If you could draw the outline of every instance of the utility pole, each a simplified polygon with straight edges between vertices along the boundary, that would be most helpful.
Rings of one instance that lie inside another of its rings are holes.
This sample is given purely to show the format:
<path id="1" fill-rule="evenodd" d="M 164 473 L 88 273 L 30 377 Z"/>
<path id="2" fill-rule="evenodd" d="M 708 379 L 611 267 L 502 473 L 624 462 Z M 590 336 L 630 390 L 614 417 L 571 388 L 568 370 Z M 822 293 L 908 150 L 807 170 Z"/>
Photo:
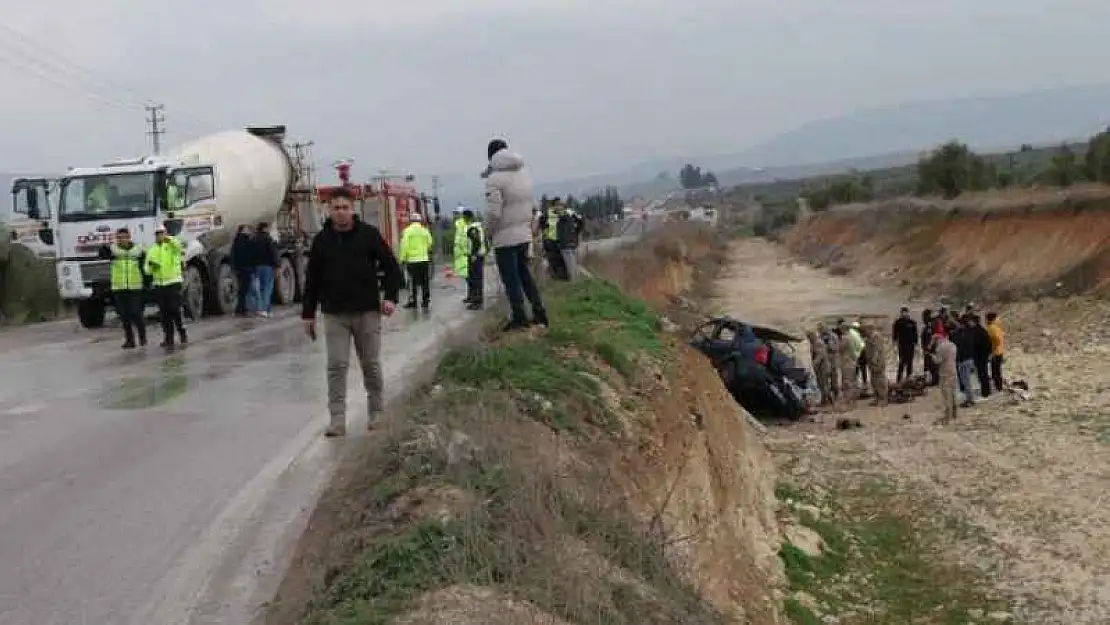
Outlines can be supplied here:
<path id="1" fill-rule="evenodd" d="M 151 137 L 152 141 L 153 153 L 159 156 L 161 148 L 161 136 L 165 133 L 165 129 L 161 124 L 165 121 L 164 112 L 164 105 L 159 104 L 155 105 L 151 104 L 144 107 L 149 114 L 147 121 L 150 125 L 150 129 L 148 133 Z"/>

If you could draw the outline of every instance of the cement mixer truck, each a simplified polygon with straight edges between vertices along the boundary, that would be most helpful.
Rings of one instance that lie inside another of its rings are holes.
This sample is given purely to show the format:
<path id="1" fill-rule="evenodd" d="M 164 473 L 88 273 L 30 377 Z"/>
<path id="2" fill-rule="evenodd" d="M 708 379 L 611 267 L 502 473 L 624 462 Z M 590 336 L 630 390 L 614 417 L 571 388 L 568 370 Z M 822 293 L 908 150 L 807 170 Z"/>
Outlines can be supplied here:
<path id="1" fill-rule="evenodd" d="M 298 177 L 299 166 L 284 147 L 285 126 L 272 126 L 220 132 L 197 139 L 171 151 L 166 155 L 125 160 L 89 168 L 71 168 L 58 181 L 57 220 L 57 279 L 61 298 L 77 301 L 78 318 L 86 329 L 102 326 L 110 303 L 109 261 L 104 260 L 103 249 L 113 243 L 118 228 L 128 227 L 136 243 L 147 246 L 153 243 L 155 227 L 162 224 L 185 244 L 184 297 L 195 314 L 232 314 L 236 303 L 238 287 L 230 262 L 230 243 L 239 225 L 269 222 L 280 251 L 280 265 L 275 277 L 275 302 L 286 305 L 299 299 L 307 250 L 322 221 L 316 210 L 316 191 Z M 166 193 L 169 186 L 176 187 L 176 194 Z"/>

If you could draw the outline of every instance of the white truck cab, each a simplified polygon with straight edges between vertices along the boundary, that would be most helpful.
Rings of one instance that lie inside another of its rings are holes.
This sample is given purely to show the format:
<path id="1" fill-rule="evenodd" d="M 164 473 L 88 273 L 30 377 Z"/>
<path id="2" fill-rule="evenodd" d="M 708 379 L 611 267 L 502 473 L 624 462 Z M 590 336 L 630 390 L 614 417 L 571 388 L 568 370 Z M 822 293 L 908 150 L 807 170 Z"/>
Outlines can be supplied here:
<path id="1" fill-rule="evenodd" d="M 110 297 L 110 260 L 105 252 L 114 243 L 117 230 L 127 228 L 136 244 L 147 247 L 154 243 L 154 231 L 158 225 L 165 224 L 171 235 L 177 236 L 186 246 L 186 262 L 197 252 L 196 236 L 219 225 L 213 217 L 214 183 L 212 167 L 170 162 L 155 156 L 118 162 L 90 168 L 71 168 L 59 179 L 57 207 L 57 276 L 60 295 L 64 300 L 78 300 L 78 316 L 84 327 L 98 327 L 103 324 Z M 191 290 L 203 289 L 203 284 L 190 284 L 187 276 L 184 297 L 197 301 Z"/>
<path id="2" fill-rule="evenodd" d="M 13 242 L 24 246 L 41 259 L 51 259 L 56 256 L 55 245 L 54 210 L 51 193 L 55 182 L 45 178 L 17 178 L 12 183 L 12 212 L 7 224 Z"/>

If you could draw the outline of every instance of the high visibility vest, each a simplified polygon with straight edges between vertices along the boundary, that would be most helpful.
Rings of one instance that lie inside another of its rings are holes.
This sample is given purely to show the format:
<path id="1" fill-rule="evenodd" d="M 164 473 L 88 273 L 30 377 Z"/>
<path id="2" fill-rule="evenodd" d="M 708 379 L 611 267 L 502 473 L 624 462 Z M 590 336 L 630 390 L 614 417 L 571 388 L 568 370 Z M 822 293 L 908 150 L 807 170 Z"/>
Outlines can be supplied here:
<path id="1" fill-rule="evenodd" d="M 454 227 L 453 268 L 456 275 L 465 278 L 467 275 L 468 261 L 468 249 L 469 245 L 466 235 L 466 224 L 464 219 L 460 218 L 454 222 Z"/>
<path id="2" fill-rule="evenodd" d="M 112 259 L 110 265 L 110 284 L 112 292 L 139 290 L 143 289 L 143 273 L 140 260 L 144 252 L 140 246 L 134 244 L 126 250 L 118 245 L 113 245 L 111 249 Z"/>
<path id="3" fill-rule="evenodd" d="M 468 256 L 478 255 L 485 256 L 489 253 L 485 231 L 483 225 L 479 222 L 472 222 L 467 228 L 467 244 Z M 479 246 L 478 250 L 472 250 L 473 244 L 469 236 L 471 229 L 477 232 L 479 240 Z"/>
<path id="4" fill-rule="evenodd" d="M 89 210 L 100 211 L 106 211 L 109 207 L 109 195 L 107 186 L 102 183 L 95 186 L 87 196 L 86 205 Z"/>
<path id="5" fill-rule="evenodd" d="M 164 243 L 155 243 L 147 252 L 146 269 L 148 274 L 152 277 L 154 286 L 165 286 L 183 283 L 182 256 L 182 244 L 173 237 L 168 237 Z"/>
<path id="6" fill-rule="evenodd" d="M 404 263 L 426 262 L 430 261 L 430 251 L 433 245 L 433 239 L 430 231 L 420 223 L 412 223 L 406 227 L 402 234 L 400 245 L 400 255 L 399 262 Z"/>
<path id="7" fill-rule="evenodd" d="M 544 238 L 548 240 L 555 241 L 557 240 L 557 230 L 559 219 L 564 213 L 549 211 L 548 215 L 546 228 L 544 234 Z"/>
<path id="8" fill-rule="evenodd" d="M 178 187 L 174 184 L 168 182 L 166 190 L 167 206 L 169 210 L 179 210 L 184 207 L 184 199 Z"/>

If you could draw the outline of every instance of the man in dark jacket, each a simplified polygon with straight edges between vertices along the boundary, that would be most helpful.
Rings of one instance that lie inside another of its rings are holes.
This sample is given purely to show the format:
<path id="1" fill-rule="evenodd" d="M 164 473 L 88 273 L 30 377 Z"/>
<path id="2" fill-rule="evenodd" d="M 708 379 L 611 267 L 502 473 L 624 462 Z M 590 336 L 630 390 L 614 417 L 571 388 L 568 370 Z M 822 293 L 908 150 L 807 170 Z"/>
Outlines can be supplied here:
<path id="1" fill-rule="evenodd" d="M 372 429 L 379 423 L 383 409 L 383 380 L 380 359 L 381 315 L 390 316 L 395 310 L 402 281 L 400 265 L 378 229 L 359 220 L 354 214 L 352 195 L 346 188 L 339 188 L 330 200 L 330 217 L 313 240 L 308 261 L 302 313 L 306 332 L 314 341 L 316 337 L 316 310 L 319 305 L 325 316 L 325 337 L 327 356 L 327 380 L 330 423 L 325 433 L 328 437 L 344 436 L 346 432 L 346 387 L 352 338 L 363 375 L 363 383 L 367 394 L 368 426 Z M 384 271 L 383 294 L 379 288 L 378 268 Z"/>
<path id="2" fill-rule="evenodd" d="M 920 338 L 920 343 L 923 354 L 924 367 L 929 375 L 928 385 L 932 386 L 938 386 L 940 379 L 939 362 L 936 353 L 937 339 L 940 339 L 934 333 L 935 320 L 931 309 L 925 309 L 922 314 L 922 326 Z"/>
<path id="3" fill-rule="evenodd" d="M 989 366 L 992 350 L 992 342 L 988 331 L 982 324 L 978 314 L 970 314 L 971 324 L 969 328 L 973 342 L 973 359 L 982 397 L 987 399 L 991 394 L 991 387 L 989 371 Z"/>
<path id="4" fill-rule="evenodd" d="M 255 260 L 254 275 L 258 283 L 258 311 L 260 316 L 269 317 L 272 311 L 275 274 L 280 262 L 276 242 L 270 232 L 268 223 L 262 221 L 257 227 L 253 240 L 256 256 Z"/>
<path id="5" fill-rule="evenodd" d="M 239 225 L 231 247 L 231 265 L 236 277 L 237 287 L 237 299 L 235 314 L 241 316 L 256 312 L 257 308 L 253 295 L 253 273 L 256 263 L 255 259 L 256 255 L 249 227 L 245 225 Z"/>
<path id="6" fill-rule="evenodd" d="M 894 321 L 892 329 L 892 341 L 896 345 L 898 353 L 898 365 L 896 377 L 896 381 L 900 382 L 903 378 L 912 376 L 913 362 L 918 342 L 918 336 L 917 325 L 910 315 L 909 307 L 901 307 L 899 318 Z"/>
<path id="7" fill-rule="evenodd" d="M 957 349 L 957 377 L 960 390 L 965 397 L 962 407 L 970 407 L 974 402 L 971 385 L 971 380 L 975 367 L 975 360 L 976 340 L 971 328 L 972 320 L 966 316 L 962 321 L 962 325 L 954 328 L 949 334 L 949 340 L 955 344 Z"/>

